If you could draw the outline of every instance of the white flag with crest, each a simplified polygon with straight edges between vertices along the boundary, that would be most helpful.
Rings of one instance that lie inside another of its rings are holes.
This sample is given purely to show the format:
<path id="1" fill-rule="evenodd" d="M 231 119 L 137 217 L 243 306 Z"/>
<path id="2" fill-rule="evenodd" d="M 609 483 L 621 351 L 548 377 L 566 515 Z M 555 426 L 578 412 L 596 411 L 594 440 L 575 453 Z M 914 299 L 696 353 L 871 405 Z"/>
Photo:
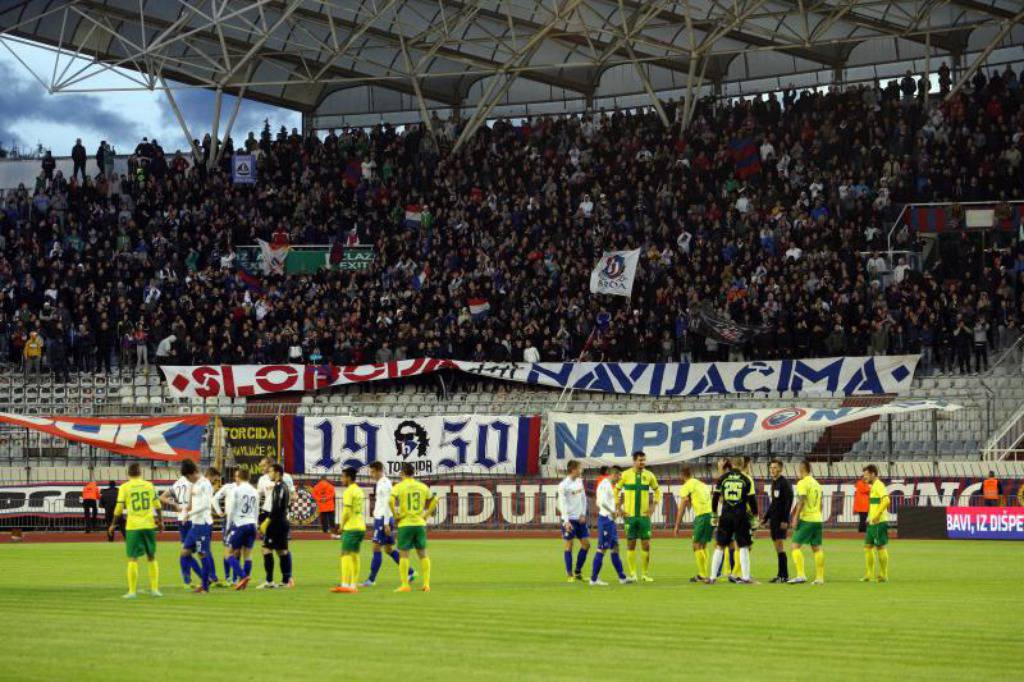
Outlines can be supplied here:
<path id="1" fill-rule="evenodd" d="M 640 257 L 640 249 L 628 251 L 613 251 L 604 253 L 595 266 L 591 274 L 590 283 L 590 292 L 595 293 L 630 297 Z"/>

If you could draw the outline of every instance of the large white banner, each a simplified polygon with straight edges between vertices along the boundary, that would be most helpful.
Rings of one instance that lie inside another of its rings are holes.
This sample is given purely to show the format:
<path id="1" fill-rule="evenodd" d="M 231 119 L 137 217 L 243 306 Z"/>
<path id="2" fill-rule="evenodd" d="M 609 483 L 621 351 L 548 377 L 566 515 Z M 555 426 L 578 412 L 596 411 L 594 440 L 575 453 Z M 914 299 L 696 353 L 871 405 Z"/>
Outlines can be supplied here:
<path id="1" fill-rule="evenodd" d="M 160 366 L 173 395 L 177 397 L 242 397 L 288 391 L 311 391 L 335 386 L 389 379 L 400 379 L 445 369 L 454 369 L 485 378 L 553 387 L 655 397 L 718 395 L 738 393 L 790 393 L 809 396 L 900 394 L 909 390 L 919 356 L 845 357 L 739 362 L 686 363 L 552 362 L 480 362 L 419 358 L 387 363 L 343 366 L 327 365 L 237 365 Z"/>
<path id="2" fill-rule="evenodd" d="M 472 473 L 498 475 L 524 475 L 538 473 L 540 416 L 450 415 L 417 418 L 323 417 L 286 416 L 281 418 L 280 434 L 286 471 L 296 474 L 338 475 L 346 467 L 362 468 L 375 461 L 382 462 L 388 475 L 397 475 L 405 463 L 413 464 L 417 477 L 456 473 Z"/>
<path id="3" fill-rule="evenodd" d="M 806 407 L 790 407 L 765 409 L 611 415 L 549 412 L 548 446 L 555 461 L 579 459 L 587 466 L 625 464 L 631 461 L 632 452 L 643 451 L 649 464 L 668 464 L 697 458 L 731 448 L 817 430 L 865 418 L 927 410 L 955 411 L 961 406 L 938 400 L 916 400 L 869 407 L 814 408 Z"/>
<path id="4" fill-rule="evenodd" d="M 593 269 L 590 280 L 590 292 L 595 293 L 631 297 L 632 290 L 640 256 L 640 249 L 635 250 L 604 252 Z"/>

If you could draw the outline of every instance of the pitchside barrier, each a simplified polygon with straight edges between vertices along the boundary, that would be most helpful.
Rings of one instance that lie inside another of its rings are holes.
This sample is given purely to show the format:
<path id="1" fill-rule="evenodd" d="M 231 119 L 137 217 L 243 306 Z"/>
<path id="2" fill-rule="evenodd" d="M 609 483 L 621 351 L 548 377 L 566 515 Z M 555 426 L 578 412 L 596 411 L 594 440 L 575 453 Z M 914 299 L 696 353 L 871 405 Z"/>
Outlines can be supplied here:
<path id="1" fill-rule="evenodd" d="M 430 526 L 444 530 L 491 531 L 517 531 L 556 530 L 560 522 L 557 505 L 557 478 L 510 478 L 495 480 L 464 480 L 426 481 L 440 498 Z M 63 531 L 83 530 L 85 526 L 80 482 L 0 485 L 0 528 Z M 985 505 L 980 493 L 981 482 L 975 479 L 914 478 L 889 481 L 888 486 L 892 500 L 892 524 L 898 526 L 900 510 L 907 507 L 943 507 L 977 508 Z M 826 528 L 847 529 L 856 527 L 858 519 L 853 512 L 854 480 L 819 478 L 823 488 L 823 515 Z M 292 503 L 291 518 L 295 529 L 318 528 L 318 516 L 311 489 L 315 479 L 296 480 L 297 491 Z M 663 499 L 652 518 L 655 527 L 664 530 L 672 528 L 677 510 L 680 482 L 662 482 Z M 768 502 L 766 480 L 756 479 L 759 509 L 763 510 Z M 593 481 L 587 481 L 590 523 L 596 522 Z M 1022 480 L 1003 480 L 1004 490 L 1016 491 L 1023 484 Z M 372 483 L 366 480 L 367 504 L 367 519 L 372 508 Z M 683 519 L 684 532 L 692 521 L 692 510 L 686 510 Z M 167 513 L 167 528 L 176 528 L 176 514 Z M 169 486 L 172 480 L 155 481 L 160 491 Z M 336 509 L 341 510 L 341 488 L 337 487 Z M 102 523 L 103 509 L 98 515 Z"/>

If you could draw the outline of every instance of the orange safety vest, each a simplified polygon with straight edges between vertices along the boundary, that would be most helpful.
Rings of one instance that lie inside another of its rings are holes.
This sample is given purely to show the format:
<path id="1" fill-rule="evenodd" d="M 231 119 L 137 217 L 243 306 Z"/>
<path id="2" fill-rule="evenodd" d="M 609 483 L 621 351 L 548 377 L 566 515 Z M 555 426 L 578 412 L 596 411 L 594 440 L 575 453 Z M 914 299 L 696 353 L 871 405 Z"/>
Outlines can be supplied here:
<path id="1" fill-rule="evenodd" d="M 855 492 L 853 510 L 856 513 L 865 513 L 869 512 L 870 506 L 870 493 L 871 487 L 861 479 L 856 482 L 855 487 Z"/>
<path id="2" fill-rule="evenodd" d="M 987 500 L 993 500 L 998 499 L 999 495 L 998 490 L 999 482 L 997 478 L 986 478 L 983 483 L 983 497 Z"/>
<path id="3" fill-rule="evenodd" d="M 318 511 L 322 513 L 325 512 L 333 512 L 335 509 L 335 489 L 333 485 L 326 481 L 320 481 L 312 489 L 313 496 L 316 502 Z"/>
<path id="4" fill-rule="evenodd" d="M 99 500 L 100 496 L 100 491 L 98 485 L 94 482 L 89 482 L 84 487 L 81 496 L 83 500 Z"/>

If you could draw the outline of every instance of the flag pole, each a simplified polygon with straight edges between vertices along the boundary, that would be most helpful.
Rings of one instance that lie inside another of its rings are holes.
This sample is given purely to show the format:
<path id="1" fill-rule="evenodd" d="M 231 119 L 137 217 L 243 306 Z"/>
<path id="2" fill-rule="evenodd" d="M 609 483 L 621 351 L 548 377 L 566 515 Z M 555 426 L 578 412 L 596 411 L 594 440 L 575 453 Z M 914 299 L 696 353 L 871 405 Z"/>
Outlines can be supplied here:
<path id="1" fill-rule="evenodd" d="M 556 402 L 552 411 L 560 411 L 563 406 L 570 400 L 575 389 L 569 381 L 563 388 Z M 545 454 L 541 463 L 546 465 L 550 457 L 550 453 L 546 447 L 548 433 L 550 426 L 550 416 L 545 422 L 540 437 L 541 446 Z M 592 343 L 598 328 L 596 322 L 574 362 L 578 364 L 582 360 Z"/>
<path id="2" fill-rule="evenodd" d="M 575 389 L 569 381 L 557 399 L 553 410 L 549 411 L 540 435 L 540 443 L 542 450 L 541 465 L 547 468 L 551 453 L 547 445 L 548 436 L 550 429 L 550 411 L 560 411 L 565 404 L 571 399 Z M 604 311 L 594 319 L 594 325 L 575 362 L 579 363 L 590 348 L 598 331 L 602 325 L 601 316 L 608 315 L 606 327 L 611 325 L 611 314 Z M 631 306 L 632 298 L 633 283 L 631 279 L 626 307 L 627 315 Z M 634 280 L 639 270 L 639 254 L 633 275 Z M 604 357 L 603 352 L 598 361 L 603 361 Z M 598 293 L 593 287 L 591 283 L 592 293 Z"/>

